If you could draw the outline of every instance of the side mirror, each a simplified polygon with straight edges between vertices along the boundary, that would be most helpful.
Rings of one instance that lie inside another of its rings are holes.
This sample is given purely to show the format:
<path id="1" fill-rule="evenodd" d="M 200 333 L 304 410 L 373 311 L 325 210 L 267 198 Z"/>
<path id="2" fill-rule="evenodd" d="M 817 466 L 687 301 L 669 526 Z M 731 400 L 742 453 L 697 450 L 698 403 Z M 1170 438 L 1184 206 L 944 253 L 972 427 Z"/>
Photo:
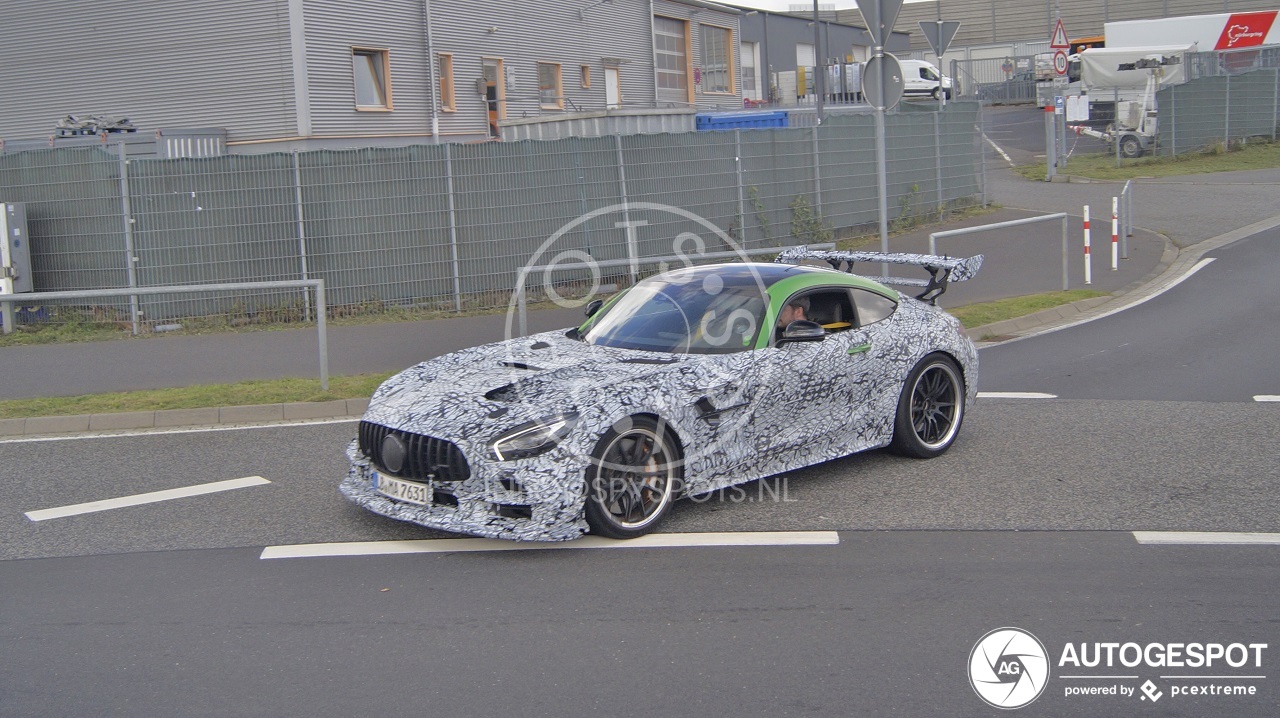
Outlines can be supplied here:
<path id="1" fill-rule="evenodd" d="M 796 320 L 787 325 L 782 336 L 778 341 L 778 345 L 791 342 L 810 342 L 823 340 L 826 335 L 825 329 L 818 323 L 806 320 Z"/>
<path id="2" fill-rule="evenodd" d="M 603 299 L 595 299 L 586 304 L 584 310 L 585 317 L 592 317 L 600 310 L 604 303 Z"/>

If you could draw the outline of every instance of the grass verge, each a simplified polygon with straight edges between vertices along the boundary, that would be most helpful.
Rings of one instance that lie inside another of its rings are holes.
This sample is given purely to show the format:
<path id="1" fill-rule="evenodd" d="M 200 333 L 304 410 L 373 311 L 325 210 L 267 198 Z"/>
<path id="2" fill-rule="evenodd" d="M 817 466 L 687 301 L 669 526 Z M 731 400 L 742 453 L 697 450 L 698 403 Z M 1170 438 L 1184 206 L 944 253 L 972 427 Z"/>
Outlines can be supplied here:
<path id="1" fill-rule="evenodd" d="M 958 318 L 967 329 L 971 329 L 993 323 L 1028 315 L 1043 310 L 1085 299 L 1103 296 L 1108 296 L 1106 292 L 1082 289 L 1062 291 L 1004 299 L 962 306 L 946 310 Z"/>
<path id="2" fill-rule="evenodd" d="M 1085 154 L 1072 156 L 1063 174 L 1106 180 L 1127 180 L 1139 177 L 1150 178 L 1194 174 L 1280 168 L 1280 143 L 1260 140 L 1246 145 L 1233 144 L 1229 149 L 1220 143 L 1207 149 L 1174 157 L 1146 157 L 1121 161 L 1121 166 L 1117 168 L 1115 156 L 1107 154 Z M 1044 161 L 1018 167 L 1014 170 L 1028 179 L 1044 180 L 1048 166 Z"/>
<path id="3" fill-rule="evenodd" d="M 222 385 L 211 385 L 78 396 L 0 401 L 0 419 L 75 415 L 300 402 L 314 402 L 368 397 L 391 373 L 331 377 L 329 391 L 322 391 L 318 379 L 292 379 L 249 381 Z M 948 310 L 970 328 L 1029 314 L 1059 305 L 1106 294 L 1091 290 L 1073 290 L 1020 297 L 963 306 Z"/>

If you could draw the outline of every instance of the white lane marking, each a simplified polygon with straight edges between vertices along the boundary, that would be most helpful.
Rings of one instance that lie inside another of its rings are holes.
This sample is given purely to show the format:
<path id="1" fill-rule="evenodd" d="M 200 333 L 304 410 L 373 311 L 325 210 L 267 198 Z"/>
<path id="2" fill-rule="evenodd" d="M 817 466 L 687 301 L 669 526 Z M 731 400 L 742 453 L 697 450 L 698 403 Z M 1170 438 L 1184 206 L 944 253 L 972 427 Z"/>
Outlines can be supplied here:
<path id="1" fill-rule="evenodd" d="M 548 543 L 507 541 L 498 539 L 475 538 L 305 544 L 264 547 L 260 559 L 355 556 L 432 553 L 589 549 L 756 546 L 836 545 L 840 538 L 835 531 L 798 531 L 792 532 L 685 533 L 651 534 L 628 540 L 617 540 L 588 536 L 565 542 Z"/>
<path id="2" fill-rule="evenodd" d="M 995 143 L 990 137 L 983 133 L 983 137 L 990 146 L 1011 166 L 1015 166 L 1015 164 L 1006 152 Z"/>
<path id="3" fill-rule="evenodd" d="M 1178 532 L 1134 531 L 1133 535 L 1138 543 L 1153 545 L 1280 545 L 1280 533 L 1220 532 Z"/>
<path id="4" fill-rule="evenodd" d="M 64 436 L 51 435 L 47 436 L 0 439 L 0 444 L 36 443 L 159 435 L 173 435 L 278 428 L 286 428 L 359 422 L 360 417 L 344 417 L 340 418 L 294 421 L 282 421 L 257 424 L 243 424 L 218 426 L 158 428 L 69 434 Z"/>
<path id="5" fill-rule="evenodd" d="M 977 395 L 980 398 L 995 398 L 1018 399 L 1049 399 L 1058 398 L 1055 394 L 1035 392 L 1005 392 L 995 391 L 987 392 L 979 391 Z"/>
<path id="6" fill-rule="evenodd" d="M 1181 276 L 1149 295 L 1135 301 L 1114 308 L 1098 315 L 1084 318 L 1062 325 L 1049 328 L 992 345 L 990 346 L 999 346 L 1067 329 L 1101 319 L 1127 310 L 1140 305 L 1163 294 L 1189 278 L 1205 266 L 1214 261 L 1214 258 L 1203 258 Z"/>
<path id="7" fill-rule="evenodd" d="M 26 517 L 33 522 L 170 500 L 226 491 L 271 483 L 259 475 L 174 489 L 151 492 L 60 507 L 26 512 Z"/>
<path id="8" fill-rule="evenodd" d="M 1280 395 L 1255 395 L 1252 399 L 1256 402 L 1280 402 Z"/>

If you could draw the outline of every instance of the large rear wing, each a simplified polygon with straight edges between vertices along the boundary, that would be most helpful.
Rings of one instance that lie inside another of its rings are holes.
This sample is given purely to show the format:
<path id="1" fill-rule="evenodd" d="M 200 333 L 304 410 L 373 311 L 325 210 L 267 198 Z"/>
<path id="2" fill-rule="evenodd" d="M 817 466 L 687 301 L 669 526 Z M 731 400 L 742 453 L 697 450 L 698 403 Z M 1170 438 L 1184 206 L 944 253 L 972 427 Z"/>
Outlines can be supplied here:
<path id="1" fill-rule="evenodd" d="M 922 254 L 863 251 L 814 250 L 802 245 L 783 250 L 774 262 L 796 264 L 806 260 L 824 261 L 834 269 L 851 273 L 856 262 L 920 266 L 930 273 L 930 279 L 896 277 L 866 276 L 881 283 L 926 288 L 915 298 L 932 303 L 945 292 L 949 282 L 970 280 L 978 271 L 983 261 L 982 254 L 966 258 L 957 258 Z"/>

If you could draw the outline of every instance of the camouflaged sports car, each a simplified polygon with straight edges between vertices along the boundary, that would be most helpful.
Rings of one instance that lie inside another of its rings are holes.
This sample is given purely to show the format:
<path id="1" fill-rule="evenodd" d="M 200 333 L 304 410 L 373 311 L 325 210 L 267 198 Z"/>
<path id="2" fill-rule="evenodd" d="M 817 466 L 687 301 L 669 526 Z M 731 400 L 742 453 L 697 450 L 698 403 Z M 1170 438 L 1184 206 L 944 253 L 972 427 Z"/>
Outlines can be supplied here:
<path id="1" fill-rule="evenodd" d="M 680 495 L 695 496 L 869 449 L 887 447 L 903 455 L 925 458 L 941 454 L 953 443 L 977 385 L 977 353 L 958 321 L 932 304 L 949 282 L 971 278 L 983 258 L 954 259 L 924 255 L 810 251 L 802 247 L 784 251 L 775 263 L 738 263 L 688 267 L 650 277 L 604 302 L 591 302 L 582 326 L 475 347 L 426 361 L 387 380 L 376 392 L 347 452 L 351 465 L 340 491 L 359 505 L 388 517 L 455 532 L 520 540 L 567 540 L 589 532 L 628 539 L 652 531 Z M 856 262 L 914 265 L 929 270 L 929 279 L 868 278 L 850 273 Z M 887 282 L 924 287 L 915 299 L 885 286 Z"/>

